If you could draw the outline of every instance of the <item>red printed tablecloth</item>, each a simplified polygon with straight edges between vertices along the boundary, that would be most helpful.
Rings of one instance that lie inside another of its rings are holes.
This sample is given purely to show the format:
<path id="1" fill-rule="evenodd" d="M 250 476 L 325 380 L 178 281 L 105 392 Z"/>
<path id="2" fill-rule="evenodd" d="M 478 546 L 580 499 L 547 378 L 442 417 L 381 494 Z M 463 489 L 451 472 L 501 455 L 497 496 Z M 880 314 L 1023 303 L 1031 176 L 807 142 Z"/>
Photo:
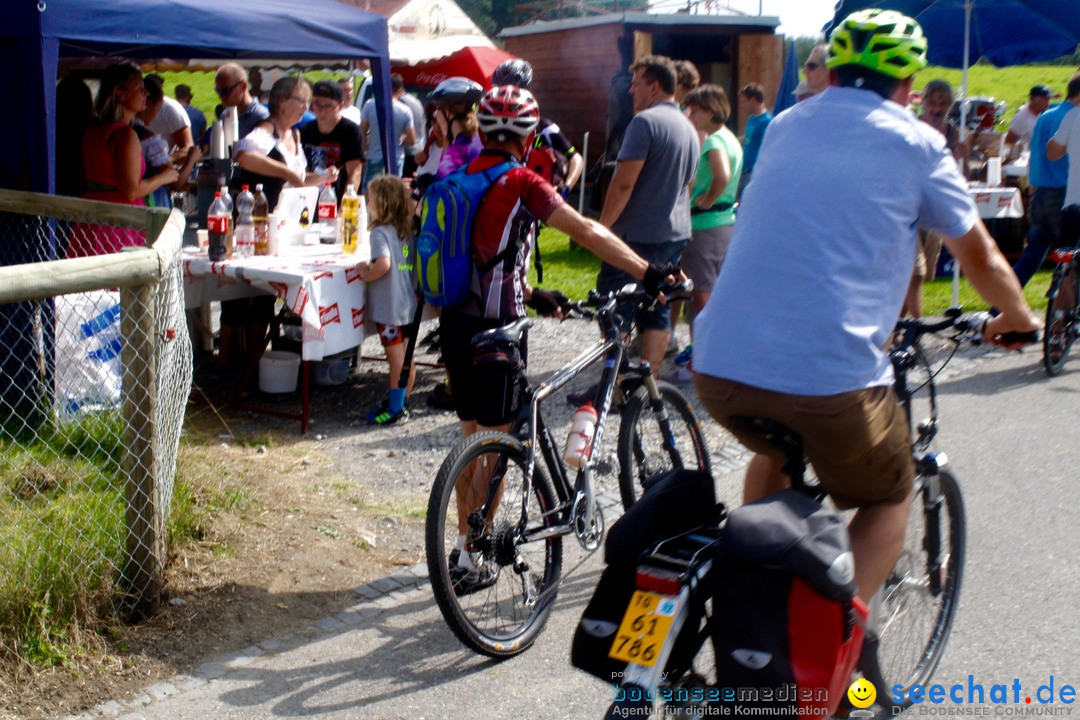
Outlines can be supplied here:
<path id="1" fill-rule="evenodd" d="M 976 205 L 981 218 L 985 219 L 1004 218 L 1020 218 L 1024 216 L 1023 205 L 1019 189 L 1012 187 L 974 188 L 969 188 L 969 194 Z"/>
<path id="2" fill-rule="evenodd" d="M 183 260 L 185 300 L 186 307 L 194 308 L 215 300 L 227 300 L 269 293 L 281 298 L 289 309 L 301 318 L 303 331 L 302 356 L 304 360 L 318 360 L 338 352 L 359 346 L 365 337 L 363 324 L 365 302 L 364 283 L 360 280 L 356 256 L 338 254 L 301 257 L 256 257 L 211 263 L 205 254 L 185 253 Z"/>

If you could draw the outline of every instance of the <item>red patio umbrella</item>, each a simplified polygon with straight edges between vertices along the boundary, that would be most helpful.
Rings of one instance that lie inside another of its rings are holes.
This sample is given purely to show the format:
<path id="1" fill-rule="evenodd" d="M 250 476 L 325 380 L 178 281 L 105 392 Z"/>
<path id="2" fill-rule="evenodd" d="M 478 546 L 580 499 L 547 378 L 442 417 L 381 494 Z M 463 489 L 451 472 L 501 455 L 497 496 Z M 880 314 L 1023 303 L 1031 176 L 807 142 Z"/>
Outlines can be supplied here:
<path id="1" fill-rule="evenodd" d="M 412 66 L 394 66 L 393 71 L 401 74 L 406 84 L 411 86 L 434 87 L 449 77 L 460 76 L 476 81 L 486 88 L 490 86 L 491 74 L 501 63 L 517 57 L 500 49 L 480 46 L 471 46 L 460 49 L 449 55 Z"/>

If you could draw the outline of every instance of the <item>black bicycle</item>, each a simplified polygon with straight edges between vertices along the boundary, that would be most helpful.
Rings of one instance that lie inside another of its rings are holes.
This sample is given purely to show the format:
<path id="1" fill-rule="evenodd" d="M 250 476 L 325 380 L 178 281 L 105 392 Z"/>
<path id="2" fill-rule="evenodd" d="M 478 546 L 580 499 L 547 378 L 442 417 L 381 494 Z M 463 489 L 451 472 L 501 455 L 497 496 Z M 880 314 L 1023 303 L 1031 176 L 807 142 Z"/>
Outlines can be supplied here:
<path id="1" fill-rule="evenodd" d="M 1072 345 L 1080 330 L 1080 255 L 1075 248 L 1062 248 L 1051 251 L 1049 257 L 1056 265 L 1046 296 L 1048 300 L 1043 339 L 1043 362 L 1048 375 L 1055 376 L 1062 371 Z"/>
<path id="2" fill-rule="evenodd" d="M 965 513 L 958 482 L 946 468 L 946 454 L 930 449 L 939 428 L 935 378 L 965 338 L 976 338 L 988 317 L 984 314 L 965 316 L 953 308 L 938 322 L 905 319 L 898 323 L 890 356 L 895 374 L 895 390 L 909 420 L 916 471 L 909 523 L 901 555 L 884 585 L 871 602 L 867 636 L 857 670 L 878 688 L 877 717 L 891 717 L 910 705 L 910 699 L 900 705 L 891 704 L 892 688 L 898 685 L 909 699 L 908 689 L 917 684 L 926 686 L 943 654 L 957 608 L 965 558 Z M 653 604 L 667 600 L 683 614 L 673 618 L 667 637 L 641 639 L 642 660 L 624 666 L 623 700 L 612 705 L 607 717 L 624 717 L 630 708 L 639 716 L 652 710 L 652 700 L 645 688 L 670 687 L 681 689 L 725 686 L 702 652 L 709 638 L 722 631 L 725 618 L 713 616 L 707 589 L 721 579 L 710 577 L 714 558 L 723 544 L 723 510 L 709 526 L 691 528 L 653 545 L 638 561 L 639 578 L 650 575 L 648 569 L 657 566 L 679 582 Z M 807 463 L 799 436 L 776 422 L 746 417 L 744 424 L 783 450 L 793 485 L 819 498 L 813 478 L 806 478 Z M 932 366 L 923 336 L 954 330 L 946 340 L 950 350 Z M 1016 341 L 1035 342 L 1036 335 L 1009 338 Z M 638 612 L 631 601 L 626 618 Z M 693 692 L 675 694 L 695 698 Z M 616 657 L 614 646 L 608 656 Z"/>
<path id="3" fill-rule="evenodd" d="M 524 400 L 509 432 L 479 432 L 457 443 L 443 462 L 431 491 L 426 524 L 426 553 L 432 589 L 446 622 L 463 643 L 477 652 L 495 657 L 509 657 L 524 651 L 536 640 L 549 616 L 560 582 L 563 536 L 572 533 L 589 552 L 599 546 L 605 529 L 604 511 L 630 506 L 640 495 L 645 477 L 674 468 L 709 469 L 709 453 L 690 403 L 676 387 L 654 380 L 649 363 L 631 364 L 613 314 L 617 303 L 634 303 L 640 309 L 657 301 L 633 285 L 623 290 L 572 304 L 572 314 L 596 320 L 604 338 L 539 385 L 531 386 L 520 364 L 515 364 L 522 332 L 533 323 L 528 319 L 476 335 L 472 343 L 484 346 L 486 356 L 509 358 L 514 381 Z M 596 362 L 604 363 L 595 399 L 597 419 L 590 451 L 580 469 L 568 468 L 541 411 L 542 402 Z M 618 471 L 616 491 L 613 464 L 602 448 L 607 419 L 615 406 L 622 407 L 617 450 Z"/>

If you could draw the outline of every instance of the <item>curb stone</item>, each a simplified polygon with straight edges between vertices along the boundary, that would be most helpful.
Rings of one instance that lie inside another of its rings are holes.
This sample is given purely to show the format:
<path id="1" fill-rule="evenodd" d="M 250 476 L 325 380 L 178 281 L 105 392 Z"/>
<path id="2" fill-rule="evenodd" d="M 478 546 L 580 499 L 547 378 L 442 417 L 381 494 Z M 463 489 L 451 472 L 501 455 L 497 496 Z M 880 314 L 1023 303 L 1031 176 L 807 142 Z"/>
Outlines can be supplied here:
<path id="1" fill-rule="evenodd" d="M 413 600 L 428 592 L 427 568 L 425 562 L 417 564 L 357 587 L 353 590 L 363 601 L 335 615 L 319 619 L 285 636 L 271 637 L 258 644 L 211 659 L 188 673 L 181 673 L 142 690 L 128 700 L 108 700 L 78 715 L 68 716 L 70 720 L 82 720 L 92 718 L 110 718 L 151 705 L 156 701 L 193 689 L 243 668 L 258 658 L 279 653 L 315 639 L 354 629 L 361 624 L 397 606 Z"/>

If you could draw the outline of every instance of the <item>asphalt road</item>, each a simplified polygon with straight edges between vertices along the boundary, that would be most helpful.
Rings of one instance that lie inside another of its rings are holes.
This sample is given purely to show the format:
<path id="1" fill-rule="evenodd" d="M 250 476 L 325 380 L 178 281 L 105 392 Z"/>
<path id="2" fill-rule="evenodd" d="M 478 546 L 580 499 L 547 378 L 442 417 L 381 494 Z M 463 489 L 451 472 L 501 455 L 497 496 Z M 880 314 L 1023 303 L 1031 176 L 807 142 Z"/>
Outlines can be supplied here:
<path id="1" fill-rule="evenodd" d="M 939 443 L 961 483 L 967 507 L 968 553 L 961 603 L 947 653 L 933 681 L 946 685 L 976 683 L 989 694 L 992 685 L 1021 682 L 1020 705 L 1007 706 L 1024 713 L 1024 699 L 1054 677 L 1055 708 L 1080 716 L 1080 704 L 1061 704 L 1062 685 L 1080 686 L 1080 564 L 1075 560 L 1080 541 L 1075 509 L 1080 506 L 1080 448 L 1075 430 L 1080 409 L 1080 357 L 1059 378 L 1046 378 L 1035 349 L 1019 356 L 983 358 L 968 371 L 941 384 L 942 425 Z M 598 556 L 583 558 L 572 539 L 566 539 L 563 584 L 551 622 L 535 646 L 523 655 L 501 663 L 478 657 L 463 648 L 445 626 L 423 581 L 323 623 L 305 639 L 270 641 L 245 653 L 203 666 L 197 674 L 150 688 L 139 699 L 102 705 L 87 716 L 134 718 L 462 718 L 601 718 L 610 700 L 610 688 L 569 666 L 569 640 L 597 576 Z M 721 478 L 721 497 L 734 500 L 739 472 Z M 922 705 L 912 715 L 945 708 Z M 1004 715 L 1006 709 L 989 706 L 987 714 Z"/>

